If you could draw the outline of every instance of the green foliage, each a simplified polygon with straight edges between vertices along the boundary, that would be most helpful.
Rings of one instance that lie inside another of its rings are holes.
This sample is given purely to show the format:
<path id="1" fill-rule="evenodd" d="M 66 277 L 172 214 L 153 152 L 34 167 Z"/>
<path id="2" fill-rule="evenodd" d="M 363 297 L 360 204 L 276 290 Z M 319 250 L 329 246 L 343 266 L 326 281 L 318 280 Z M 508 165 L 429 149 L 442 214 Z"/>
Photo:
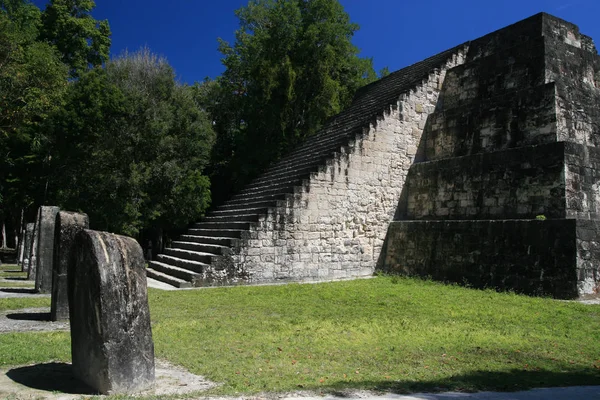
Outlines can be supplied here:
<path id="1" fill-rule="evenodd" d="M 58 52 L 48 43 L 37 40 L 40 23 L 41 13 L 37 7 L 24 1 L 0 1 L 0 73 L 0 220 L 12 222 L 11 226 L 17 226 L 14 222 L 20 215 L 20 210 L 43 197 L 43 176 L 41 172 L 45 155 L 42 149 L 45 138 L 38 132 L 41 122 L 62 105 L 62 98 L 66 92 L 68 69 L 60 60 Z"/>
<path id="2" fill-rule="evenodd" d="M 53 44 L 60 53 L 63 62 L 71 67 L 71 75 L 76 76 L 89 68 L 102 65 L 108 58 L 111 41 L 108 21 L 97 21 L 90 14 L 95 5 L 94 0 L 51 0 L 42 15 L 42 24 L 40 32 L 40 38 Z"/>
<path id="3" fill-rule="evenodd" d="M 315 133 L 328 118 L 338 113 L 350 103 L 356 89 L 375 78 L 371 60 L 357 57 L 358 49 L 350 42 L 358 26 L 352 23 L 337 0 L 254 0 L 236 12 L 241 24 L 233 46 L 221 40 L 220 46 L 226 71 L 218 81 L 219 88 L 210 87 L 218 105 L 211 110 L 218 136 L 215 157 L 216 171 L 212 171 L 214 180 L 230 179 L 240 184 L 299 143 L 307 136 Z"/>
<path id="4" fill-rule="evenodd" d="M 386 66 L 380 70 L 378 74 L 378 78 L 383 78 L 389 75 L 390 73 L 389 67 L 387 66 Z"/>
<path id="5" fill-rule="evenodd" d="M 55 141 L 53 163 L 55 174 L 52 191 L 56 203 L 68 209 L 81 210 L 89 214 L 91 225 L 96 228 L 136 236 L 142 229 L 157 228 L 171 228 L 184 225 L 201 216 L 210 204 L 209 179 L 201 173 L 208 162 L 214 134 L 206 114 L 194 101 L 191 88 L 176 84 L 173 71 L 166 61 L 144 49 L 137 53 L 124 55 L 108 63 L 105 69 L 96 69 L 84 74 L 71 87 L 65 108 L 54 117 L 48 126 Z"/>

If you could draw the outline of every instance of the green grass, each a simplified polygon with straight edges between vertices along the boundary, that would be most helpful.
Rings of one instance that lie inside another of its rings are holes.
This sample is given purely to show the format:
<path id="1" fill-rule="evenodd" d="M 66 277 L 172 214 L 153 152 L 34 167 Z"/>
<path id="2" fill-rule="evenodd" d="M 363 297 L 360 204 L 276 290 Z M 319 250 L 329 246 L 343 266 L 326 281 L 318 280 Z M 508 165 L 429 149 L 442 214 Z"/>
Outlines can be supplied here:
<path id="1" fill-rule="evenodd" d="M 2 264 L 4 265 L 0 265 L 0 279 L 13 278 L 22 279 L 26 279 L 27 277 L 27 273 L 25 272 L 21 272 L 21 267 L 18 266 L 13 264 Z"/>
<path id="2" fill-rule="evenodd" d="M 27 278 L 27 273 L 19 271 L 22 269 L 19 266 L 11 264 L 5 264 L 0 266 L 0 287 L 9 288 L 34 288 L 34 282 L 23 280 Z"/>
<path id="3" fill-rule="evenodd" d="M 332 390 L 349 387 L 400 391 L 441 390 L 511 390 L 539 386 L 600 384 L 600 307 L 448 286 L 418 280 L 381 277 L 377 279 L 309 285 L 229 288 L 179 292 L 150 291 L 150 300 L 157 354 L 224 385 L 215 392 L 221 394 L 249 393 L 303 389 Z"/>
<path id="4" fill-rule="evenodd" d="M 0 299 L 0 312 L 11 310 L 17 310 L 25 308 L 33 308 L 50 307 L 50 297 L 15 297 L 9 298 Z"/>
<path id="5" fill-rule="evenodd" d="M 481 291 L 411 279 L 380 277 L 374 279 L 320 284 L 244 287 L 168 292 L 149 289 L 149 296 L 156 355 L 223 384 L 209 394 L 231 394 L 304 390 L 333 391 L 345 388 L 360 388 L 400 392 L 452 390 L 513 390 L 537 387 L 580 385 L 600 385 L 600 307 L 489 291 Z M 0 360 L 4 360 L 6 352 L 12 352 L 5 365 L 17 365 L 24 362 L 43 362 L 68 359 L 68 333 L 32 333 L 23 340 L 20 335 L 0 335 Z M 27 353 L 26 347 L 35 341 L 36 347 L 30 354 L 16 355 L 20 349 Z"/>

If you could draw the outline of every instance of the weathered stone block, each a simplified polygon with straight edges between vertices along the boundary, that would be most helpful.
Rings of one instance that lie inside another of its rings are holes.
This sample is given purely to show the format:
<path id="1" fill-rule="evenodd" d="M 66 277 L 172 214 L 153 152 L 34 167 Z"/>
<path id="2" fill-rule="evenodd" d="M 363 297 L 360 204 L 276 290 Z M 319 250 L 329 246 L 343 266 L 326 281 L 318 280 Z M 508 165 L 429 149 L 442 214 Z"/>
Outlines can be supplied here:
<path id="1" fill-rule="evenodd" d="M 69 292 L 72 300 L 70 313 L 73 369 L 77 377 L 103 394 L 136 392 L 152 386 L 154 381 L 154 352 L 147 296 L 145 265 L 142 249 L 134 239 L 103 232 L 83 230 L 76 235 L 74 246 L 74 262 L 69 264 Z"/>
<path id="2" fill-rule="evenodd" d="M 37 217 L 33 227 L 32 237 L 29 250 L 29 261 L 28 280 L 36 281 L 37 269 L 37 256 L 39 236 L 39 213 Z"/>
<path id="3" fill-rule="evenodd" d="M 52 274 L 51 315 L 51 321 L 63 320 L 69 318 L 68 280 L 68 266 L 72 259 L 73 244 L 76 234 L 80 231 L 89 227 L 89 220 L 86 214 L 61 211 L 56 215 L 55 230 L 55 236 L 54 259 Z"/>
<path id="4" fill-rule="evenodd" d="M 23 272 L 28 272 L 30 263 L 31 251 L 31 245 L 35 223 L 29 223 L 26 225 L 25 232 L 23 242 L 23 260 L 21 266 Z"/>
<path id="5" fill-rule="evenodd" d="M 54 261 L 54 246 L 55 224 L 56 216 L 59 211 L 59 207 L 49 206 L 41 206 L 38 212 L 38 223 L 37 228 L 38 234 L 37 253 L 36 266 L 35 289 L 41 293 L 50 293 L 52 288 L 52 265 Z"/>

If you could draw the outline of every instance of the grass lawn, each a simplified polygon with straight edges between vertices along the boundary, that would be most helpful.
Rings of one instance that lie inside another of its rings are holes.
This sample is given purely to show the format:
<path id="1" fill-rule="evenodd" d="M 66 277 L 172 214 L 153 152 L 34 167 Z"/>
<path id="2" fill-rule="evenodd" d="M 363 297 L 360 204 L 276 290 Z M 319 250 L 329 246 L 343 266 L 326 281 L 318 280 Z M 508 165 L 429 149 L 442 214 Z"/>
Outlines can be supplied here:
<path id="1" fill-rule="evenodd" d="M 222 384 L 210 394 L 230 394 L 303 390 L 329 391 L 345 388 L 379 389 L 399 392 L 453 390 L 513 390 L 547 386 L 600 385 L 600 307 L 489 291 L 480 291 L 426 281 L 389 277 L 379 277 L 374 279 L 318 284 L 223 288 L 169 292 L 150 289 L 149 296 L 156 355 Z M 0 366 L 69 359 L 69 336 L 65 333 L 0 334 Z M 0 308 L 33 306 L 25 303 L 44 299 L 0 299 Z"/>
<path id="2" fill-rule="evenodd" d="M 11 264 L 5 264 L 0 266 L 0 287 L 11 288 L 30 288 L 34 287 L 34 282 L 26 280 L 27 276 L 27 272 L 21 272 L 21 268 L 19 266 Z"/>

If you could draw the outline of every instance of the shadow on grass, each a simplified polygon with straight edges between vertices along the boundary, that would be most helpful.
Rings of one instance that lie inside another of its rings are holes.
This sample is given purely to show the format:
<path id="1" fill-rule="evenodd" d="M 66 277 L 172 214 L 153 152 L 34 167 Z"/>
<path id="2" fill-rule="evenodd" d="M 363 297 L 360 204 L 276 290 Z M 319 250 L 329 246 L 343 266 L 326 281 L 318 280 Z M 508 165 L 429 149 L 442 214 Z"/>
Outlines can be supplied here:
<path id="1" fill-rule="evenodd" d="M 29 294 L 37 294 L 38 292 L 33 288 L 2 288 L 1 290 L 0 288 L 0 292 L 10 293 Z"/>
<path id="2" fill-rule="evenodd" d="M 24 277 L 4 277 L 5 280 L 22 281 L 28 281 L 28 278 Z M 34 281 L 30 281 L 33 283 L 34 283 Z"/>
<path id="3" fill-rule="evenodd" d="M 600 371 L 594 368 L 584 368 L 561 372 L 540 370 L 536 371 L 529 371 L 517 369 L 505 372 L 476 371 L 470 374 L 458 375 L 437 380 L 417 381 L 360 380 L 331 382 L 327 387 L 318 387 L 302 386 L 303 389 L 313 389 L 343 396 L 348 389 L 366 389 L 401 394 L 431 392 L 435 393 L 451 391 L 462 392 L 494 391 L 505 392 L 510 392 L 541 388 L 577 386 L 595 386 L 600 385 Z M 597 393 L 600 397 L 600 386 Z"/>
<path id="4" fill-rule="evenodd" d="M 32 313 L 14 313 L 8 314 L 7 313 L 6 318 L 14 320 L 37 321 L 50 321 L 51 319 L 51 314 L 49 313 L 38 313 L 34 312 Z"/>
<path id="5" fill-rule="evenodd" d="M 7 273 L 22 273 L 23 271 L 19 269 L 15 269 L 17 270 L 5 270 L 2 272 Z"/>
<path id="6" fill-rule="evenodd" d="M 56 391 L 70 394 L 89 395 L 98 394 L 95 390 L 79 380 L 72 374 L 72 365 L 64 363 L 48 363 L 10 369 L 6 374 L 11 380 L 28 387 L 35 389 L 47 391 Z"/>

